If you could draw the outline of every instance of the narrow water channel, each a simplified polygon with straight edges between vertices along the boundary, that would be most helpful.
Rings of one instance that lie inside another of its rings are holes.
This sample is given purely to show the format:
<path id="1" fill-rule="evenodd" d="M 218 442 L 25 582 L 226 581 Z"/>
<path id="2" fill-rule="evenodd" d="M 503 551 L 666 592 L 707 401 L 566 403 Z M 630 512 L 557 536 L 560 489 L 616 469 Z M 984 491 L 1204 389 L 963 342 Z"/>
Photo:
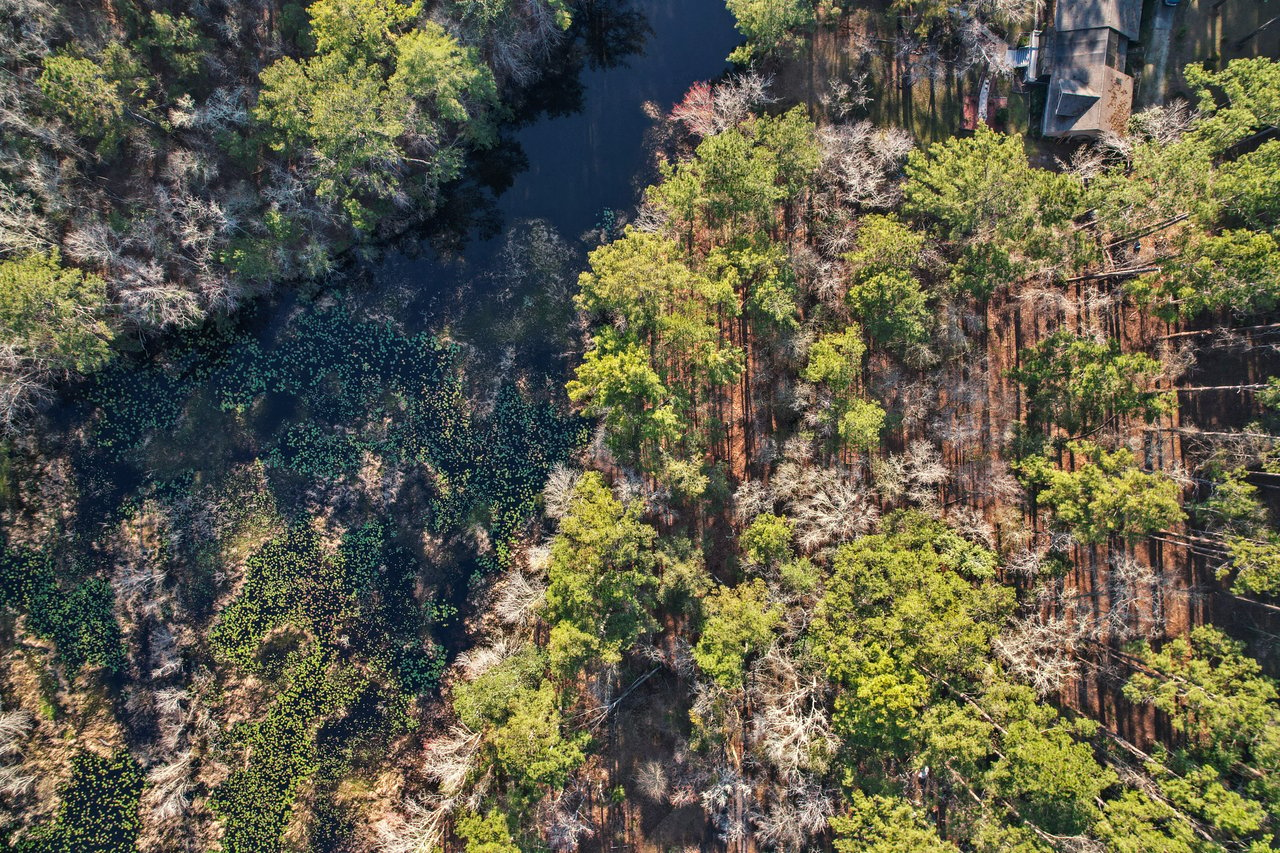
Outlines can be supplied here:
<path id="1" fill-rule="evenodd" d="M 517 361 L 538 365 L 563 350 L 561 338 L 573 321 L 567 298 L 588 250 L 632 215 L 645 185 L 655 177 L 648 137 L 655 124 L 653 110 L 668 111 L 695 82 L 714 79 L 727 70 L 726 57 L 740 41 L 723 0 L 597 0 L 585 3 L 573 60 L 582 64 L 576 84 L 567 87 L 575 104 L 550 104 L 550 112 L 518 131 L 512 141 L 525 162 L 486 213 L 497 220 L 488 235 L 473 226 L 460 247 L 440 248 L 427 238 L 360 270 L 373 295 L 390 301 L 382 309 L 408 328 L 444 332 L 476 348 L 506 347 Z M 478 212 L 464 208 L 464 217 Z"/>

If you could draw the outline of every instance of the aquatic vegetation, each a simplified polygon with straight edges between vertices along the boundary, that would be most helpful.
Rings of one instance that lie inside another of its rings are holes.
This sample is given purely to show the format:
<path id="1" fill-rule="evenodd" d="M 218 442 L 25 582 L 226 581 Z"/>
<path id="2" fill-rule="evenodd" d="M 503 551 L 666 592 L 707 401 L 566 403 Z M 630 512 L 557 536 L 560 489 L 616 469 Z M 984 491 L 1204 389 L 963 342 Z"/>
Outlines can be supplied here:
<path id="1" fill-rule="evenodd" d="M 86 665 L 101 666 L 112 672 L 119 671 L 125 663 L 120 629 L 112 612 L 112 589 L 103 579 L 91 577 L 79 583 L 59 583 L 50 553 L 19 549 L 0 552 L 0 604 L 24 611 L 27 615 L 27 627 L 35 636 L 52 641 L 69 678 L 73 678 Z"/>
<path id="2" fill-rule="evenodd" d="M 53 822 L 37 829 L 12 848 L 19 853 L 123 853 L 134 850 L 141 823 L 139 816 L 139 800 L 144 784 L 142 769 L 127 750 L 122 749 L 107 758 L 88 751 L 80 751 L 72 758 L 72 778 L 60 788 L 61 804 Z"/>
<path id="3" fill-rule="evenodd" d="M 183 336 L 163 357 L 140 365 L 119 363 L 99 376 L 90 395 L 99 408 L 93 441 L 109 460 L 135 457 L 158 430 L 173 430 L 196 399 L 209 394 L 221 410 L 239 413 L 242 424 L 264 448 L 262 459 L 270 466 L 310 480 L 335 480 L 356 471 L 366 453 L 398 465 L 425 465 L 436 482 L 428 521 L 432 529 L 444 534 L 473 519 L 486 522 L 500 547 L 530 518 L 549 471 L 587 440 L 586 421 L 560 414 L 552 404 L 532 401 L 508 384 L 500 389 L 490 414 L 477 418 L 467 400 L 459 348 L 425 334 L 407 335 L 387 325 L 353 319 L 343 308 L 306 310 L 266 345 L 244 333 L 208 329 Z"/>
<path id="4" fill-rule="evenodd" d="M 288 684 L 264 719 L 241 726 L 233 734 L 234 741 L 245 749 L 249 760 L 214 791 L 209 805 L 225 824 L 222 849 L 226 853 L 263 853 L 280 849 L 280 838 L 300 784 L 317 769 L 318 758 L 314 736 L 320 720 L 353 703 L 365 684 L 353 670 L 335 665 L 330 656 L 314 648 L 310 653 L 296 656 L 288 670 Z"/>

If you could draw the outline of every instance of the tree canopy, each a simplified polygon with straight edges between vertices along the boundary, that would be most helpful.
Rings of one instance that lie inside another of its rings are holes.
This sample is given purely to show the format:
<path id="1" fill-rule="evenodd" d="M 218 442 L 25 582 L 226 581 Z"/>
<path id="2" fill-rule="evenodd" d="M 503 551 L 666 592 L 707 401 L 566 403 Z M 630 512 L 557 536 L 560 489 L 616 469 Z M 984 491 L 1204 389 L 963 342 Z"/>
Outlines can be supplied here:
<path id="1" fill-rule="evenodd" d="M 549 651 L 552 667 L 563 673 L 573 672 L 592 661 L 617 662 L 623 652 L 653 623 L 649 611 L 656 584 L 653 544 L 657 534 L 652 527 L 640 520 L 640 505 L 620 503 L 597 473 L 588 472 L 579 479 L 566 515 L 553 542 L 546 605 L 552 629 Z"/>
<path id="2" fill-rule="evenodd" d="M 1115 535 L 1132 541 L 1177 524 L 1184 519 L 1178 484 L 1162 472 L 1147 473 L 1140 468 L 1132 451 L 1122 448 L 1111 451 L 1091 442 L 1081 441 L 1067 444 L 1069 451 L 1078 457 L 1078 467 L 1071 471 L 1054 468 L 1046 457 L 1033 457 L 1022 463 L 1022 472 L 1029 483 L 1040 488 L 1035 497 L 1039 503 L 1053 510 L 1056 523 L 1087 543 L 1100 543 Z"/>
<path id="3" fill-rule="evenodd" d="M 1157 360 L 1143 353 L 1124 353 L 1115 339 L 1100 341 L 1081 337 L 1060 330 L 1019 354 L 1019 366 L 1009 373 L 1026 387 L 1032 422 L 1059 426 L 1070 435 L 1079 436 L 1099 427 L 1109 418 L 1138 414 L 1149 422 L 1169 409 L 1173 402 L 1169 394 L 1153 387 L 1163 371 Z"/>
<path id="4" fill-rule="evenodd" d="M 386 204 L 402 197 L 401 181 L 416 174 L 429 192 L 457 175 L 461 165 L 455 153 L 443 146 L 445 125 L 465 127 L 474 140 L 491 140 L 485 112 L 498 102 L 494 77 L 473 50 L 462 46 L 439 25 L 428 21 L 410 29 L 422 12 L 421 3 L 405 5 L 396 0 L 320 0 L 309 8 L 316 55 L 301 60 L 285 57 L 262 72 L 262 87 L 254 113 L 274 148 L 292 156 L 311 157 L 316 194 L 343 209 L 358 228 L 370 229 L 374 223 L 369 204 Z"/>

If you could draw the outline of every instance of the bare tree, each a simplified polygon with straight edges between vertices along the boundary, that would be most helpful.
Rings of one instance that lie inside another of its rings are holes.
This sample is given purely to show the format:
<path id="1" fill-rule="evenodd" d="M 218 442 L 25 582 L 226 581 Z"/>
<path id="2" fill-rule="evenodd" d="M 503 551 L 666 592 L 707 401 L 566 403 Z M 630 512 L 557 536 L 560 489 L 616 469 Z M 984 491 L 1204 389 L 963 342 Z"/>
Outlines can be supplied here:
<path id="1" fill-rule="evenodd" d="M 851 112 L 865 108 L 873 100 L 870 73 L 864 70 L 856 72 L 847 80 L 833 76 L 828 82 L 828 91 L 821 95 L 822 104 L 840 119 L 844 119 Z"/>
<path id="2" fill-rule="evenodd" d="M 505 625 L 520 628 L 531 624 L 545 599 L 546 588 L 542 581 L 530 576 L 518 566 L 513 566 L 504 576 L 496 587 L 491 612 Z"/>
<path id="3" fill-rule="evenodd" d="M 992 526 L 979 511 L 967 505 L 962 504 L 953 507 L 947 512 L 948 521 L 955 530 L 966 538 L 989 549 L 995 549 L 996 545 L 995 531 Z"/>
<path id="4" fill-rule="evenodd" d="M 732 842 L 744 839 L 750 835 L 751 812 L 750 807 L 753 796 L 752 786 L 738 771 L 726 766 L 719 767 L 713 782 L 702 791 L 700 798 L 703 808 L 723 841 Z"/>
<path id="5" fill-rule="evenodd" d="M 829 820 L 835 812 L 835 798 L 818 784 L 809 784 L 776 799 L 761 813 L 752 815 L 756 828 L 755 839 L 774 849 L 785 851 L 803 851 L 812 849 L 813 839 L 825 830 Z"/>
<path id="6" fill-rule="evenodd" d="M 426 777 L 437 784 L 441 792 L 451 799 L 459 795 L 478 768 L 482 735 L 475 732 L 458 723 L 445 735 L 429 740 L 423 747 L 423 772 Z"/>
<path id="7" fill-rule="evenodd" d="M 577 851 L 582 840 L 595 836 L 596 829 L 589 810 L 590 797 L 589 784 L 583 777 L 574 775 L 562 790 L 544 799 L 540 805 L 538 823 L 549 846 L 554 851 Z"/>
<path id="8" fill-rule="evenodd" d="M 191 794 L 195 787 L 192 771 L 193 754 L 190 749 L 176 754 L 170 762 L 154 766 L 147 774 L 148 785 L 143 798 L 143 808 L 149 815 L 149 819 L 162 823 L 166 823 L 184 818 L 191 804 Z"/>
<path id="9" fill-rule="evenodd" d="M 670 118 L 684 125 L 689 132 L 700 137 L 714 136 L 741 123 L 751 116 L 757 108 L 773 101 L 768 92 L 772 78 L 752 72 L 732 76 L 714 86 L 706 83 L 694 84 L 682 101 L 673 107 Z"/>
<path id="10" fill-rule="evenodd" d="M 963 65 L 978 65 L 992 75 L 1005 78 L 1013 76 L 1014 68 L 1008 57 L 1008 45 L 981 17 L 974 15 L 964 20 L 957 29 L 963 57 Z"/>
<path id="11" fill-rule="evenodd" d="M 162 282 L 162 273 L 158 265 L 151 264 L 135 268 L 139 271 L 136 276 L 127 276 L 124 281 L 135 278 L 136 284 L 121 291 L 117 299 L 117 306 L 122 315 L 142 328 L 181 328 L 190 326 L 202 319 L 204 312 L 196 295 L 176 285 Z"/>
<path id="12" fill-rule="evenodd" d="M 34 204 L 30 198 L 16 193 L 4 183 L 0 181 L 0 256 L 19 253 L 27 253 L 53 247 L 53 243 L 45 219 L 36 213 Z"/>
<path id="13" fill-rule="evenodd" d="M 376 822 L 373 829 L 375 849 L 381 853 L 422 853 L 439 849 L 443 840 L 448 821 L 457 804 L 453 798 L 435 797 L 423 800 L 410 799 L 405 802 L 402 810 L 386 815 Z"/>
<path id="14" fill-rule="evenodd" d="M 844 208 L 877 209 L 893 206 L 901 195 L 896 178 L 914 144 L 909 134 L 902 130 L 877 128 L 866 120 L 851 124 L 835 125 L 819 129 L 818 139 L 822 154 L 822 164 L 819 177 L 836 206 Z"/>
<path id="15" fill-rule="evenodd" d="M 1130 120 L 1130 133 L 1141 139 L 1153 142 L 1162 147 L 1170 145 L 1181 139 L 1191 128 L 1198 115 L 1186 100 L 1177 99 L 1169 103 L 1150 107 L 1132 116 Z"/>
<path id="16" fill-rule="evenodd" d="M 839 466 L 819 467 L 789 459 L 778 466 L 774 473 L 769 492 L 755 496 L 754 500 L 765 501 L 770 508 L 774 502 L 781 502 L 794 525 L 800 549 L 811 552 L 869 532 L 878 520 L 878 511 L 871 501 L 871 494 L 855 472 Z"/>
<path id="17" fill-rule="evenodd" d="M 557 520 L 564 518 L 568 513 L 570 503 L 580 473 L 562 464 L 557 464 L 550 473 L 543 492 L 545 512 L 548 517 Z"/>
<path id="18" fill-rule="evenodd" d="M 37 781 L 37 775 L 21 763 L 9 765 L 0 766 L 0 795 L 11 797 L 17 797 L 27 795 L 34 791 Z"/>
<path id="19" fill-rule="evenodd" d="M 740 524 L 747 524 L 760 513 L 772 511 L 775 501 L 773 490 L 766 484 L 760 481 L 747 480 L 743 482 L 734 493 L 733 500 L 733 511 L 735 520 Z"/>
<path id="20" fill-rule="evenodd" d="M 670 788 L 670 781 L 663 763 L 657 760 L 650 760 L 643 763 L 635 773 L 634 781 L 642 796 L 656 803 L 666 803 Z"/>
<path id="21" fill-rule="evenodd" d="M 16 424 L 33 414 L 39 407 L 51 398 L 50 379 L 46 371 L 33 364 L 14 342 L 0 342 L 0 425 L 6 432 L 11 431 Z"/>
<path id="22" fill-rule="evenodd" d="M 753 750 L 772 766 L 788 785 L 807 779 L 807 773 L 834 753 L 838 743 L 830 725 L 826 701 L 830 686 L 822 671 L 811 662 L 795 658 L 789 650 L 775 644 L 753 665 L 749 693 L 756 710 L 753 716 L 751 742 Z"/>
<path id="23" fill-rule="evenodd" d="M 1098 637 L 1123 642 L 1142 636 L 1150 638 L 1159 635 L 1163 621 L 1161 617 L 1162 592 L 1165 582 L 1150 564 L 1136 559 L 1131 554 L 1113 553 L 1109 560 L 1110 565 L 1105 578 L 1107 601 L 1106 611 L 1093 629 Z"/>
<path id="24" fill-rule="evenodd" d="M 1041 696 L 1054 695 L 1075 678 L 1078 671 L 1077 645 L 1081 637 L 1077 623 L 1060 615 L 1043 616 L 1037 614 L 1014 620 L 1009 627 L 993 640 L 993 647 L 1015 678 L 1029 685 Z"/>
<path id="25" fill-rule="evenodd" d="M 8 757 L 20 751 L 22 747 L 22 742 L 28 735 L 35 724 L 35 719 L 30 713 L 24 710 L 19 709 L 0 713 L 0 757 Z"/>

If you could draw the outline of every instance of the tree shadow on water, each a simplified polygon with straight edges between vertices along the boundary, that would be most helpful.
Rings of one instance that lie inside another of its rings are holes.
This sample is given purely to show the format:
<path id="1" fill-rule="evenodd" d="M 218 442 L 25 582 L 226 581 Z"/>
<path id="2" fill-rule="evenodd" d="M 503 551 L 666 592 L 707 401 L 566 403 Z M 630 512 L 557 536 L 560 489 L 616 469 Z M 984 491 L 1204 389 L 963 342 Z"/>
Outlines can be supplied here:
<path id="1" fill-rule="evenodd" d="M 593 70 L 605 69 L 625 65 L 628 57 L 642 54 L 646 42 L 654 32 L 646 16 L 634 7 L 630 0 L 582 0 L 576 21 L 589 67 Z"/>

